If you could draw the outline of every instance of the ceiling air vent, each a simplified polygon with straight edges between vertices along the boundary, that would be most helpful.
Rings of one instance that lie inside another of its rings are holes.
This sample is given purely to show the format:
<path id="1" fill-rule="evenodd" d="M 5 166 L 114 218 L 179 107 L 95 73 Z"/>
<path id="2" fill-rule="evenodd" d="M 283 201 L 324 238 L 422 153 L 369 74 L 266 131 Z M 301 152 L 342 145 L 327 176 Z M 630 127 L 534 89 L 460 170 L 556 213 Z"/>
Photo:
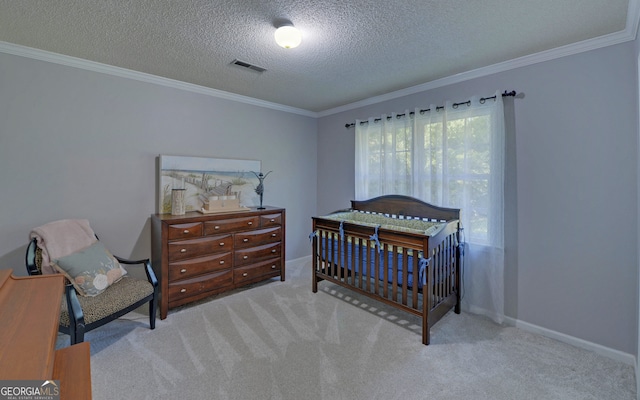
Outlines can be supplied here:
<path id="1" fill-rule="evenodd" d="M 267 70 L 266 69 L 246 62 L 235 59 L 231 64 L 260 73 L 261 73 Z"/>

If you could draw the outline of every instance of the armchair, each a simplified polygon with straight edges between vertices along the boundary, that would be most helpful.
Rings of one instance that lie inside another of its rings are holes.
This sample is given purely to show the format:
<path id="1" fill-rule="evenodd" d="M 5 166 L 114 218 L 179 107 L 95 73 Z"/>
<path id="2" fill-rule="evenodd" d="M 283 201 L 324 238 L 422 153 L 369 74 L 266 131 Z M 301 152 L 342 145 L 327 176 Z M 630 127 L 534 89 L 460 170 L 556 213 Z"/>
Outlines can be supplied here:
<path id="1" fill-rule="evenodd" d="M 65 294 L 62 299 L 59 329 L 60 332 L 70 335 L 70 341 L 72 345 L 84 341 L 84 334 L 124 315 L 149 302 L 149 319 L 150 329 L 155 329 L 158 292 L 158 281 L 152 269 L 148 259 L 136 260 L 129 260 L 113 256 L 120 264 L 130 266 L 143 266 L 148 280 L 136 278 L 126 274 L 105 288 L 100 288 L 102 291 L 94 295 L 81 295 L 73 284 L 67 280 Z M 26 267 L 29 275 L 39 275 L 43 273 L 43 249 L 38 245 L 38 241 L 34 236 L 26 249 Z"/>

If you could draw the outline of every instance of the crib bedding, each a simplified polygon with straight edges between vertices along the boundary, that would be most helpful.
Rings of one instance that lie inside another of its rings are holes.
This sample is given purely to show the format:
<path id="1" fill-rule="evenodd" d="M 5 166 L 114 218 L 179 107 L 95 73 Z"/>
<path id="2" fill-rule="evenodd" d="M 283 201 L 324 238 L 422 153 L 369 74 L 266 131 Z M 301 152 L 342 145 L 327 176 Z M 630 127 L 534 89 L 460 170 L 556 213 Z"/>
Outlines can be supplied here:
<path id="1" fill-rule="evenodd" d="M 409 232 L 428 235 L 433 235 L 445 224 L 440 221 L 427 221 L 419 219 L 403 219 L 395 218 L 381 214 L 364 213 L 355 211 L 345 211 L 326 215 L 321 218 L 338 221 L 352 223 L 364 226 L 377 227 L 399 232 Z"/>

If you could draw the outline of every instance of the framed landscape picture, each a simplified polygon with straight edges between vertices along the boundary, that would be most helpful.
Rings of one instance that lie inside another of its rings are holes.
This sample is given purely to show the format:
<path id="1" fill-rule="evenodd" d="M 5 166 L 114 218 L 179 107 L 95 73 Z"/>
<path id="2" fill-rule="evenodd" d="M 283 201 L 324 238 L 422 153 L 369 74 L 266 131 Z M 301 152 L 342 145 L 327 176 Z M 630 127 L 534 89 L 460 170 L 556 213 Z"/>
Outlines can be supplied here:
<path id="1" fill-rule="evenodd" d="M 171 213 L 171 194 L 173 189 L 185 189 L 184 199 L 186 211 L 197 211 L 203 207 L 203 201 L 210 196 L 219 196 L 236 195 L 240 200 L 240 205 L 250 207 L 259 204 L 259 197 L 255 190 L 259 182 L 257 175 L 261 170 L 261 162 L 257 160 L 249 160 L 183 156 L 159 155 L 159 164 L 158 213 Z"/>

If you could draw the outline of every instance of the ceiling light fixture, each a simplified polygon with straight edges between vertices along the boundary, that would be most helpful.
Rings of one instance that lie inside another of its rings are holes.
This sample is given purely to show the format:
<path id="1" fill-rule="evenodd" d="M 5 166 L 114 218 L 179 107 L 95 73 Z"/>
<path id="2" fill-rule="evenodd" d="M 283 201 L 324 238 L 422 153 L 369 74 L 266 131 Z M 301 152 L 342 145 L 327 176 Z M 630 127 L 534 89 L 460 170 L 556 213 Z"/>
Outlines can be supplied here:
<path id="1" fill-rule="evenodd" d="M 292 25 L 285 25 L 277 28 L 274 35 L 276 43 L 280 46 L 287 49 L 294 48 L 298 46 L 301 42 L 302 38 L 301 32 Z"/>

